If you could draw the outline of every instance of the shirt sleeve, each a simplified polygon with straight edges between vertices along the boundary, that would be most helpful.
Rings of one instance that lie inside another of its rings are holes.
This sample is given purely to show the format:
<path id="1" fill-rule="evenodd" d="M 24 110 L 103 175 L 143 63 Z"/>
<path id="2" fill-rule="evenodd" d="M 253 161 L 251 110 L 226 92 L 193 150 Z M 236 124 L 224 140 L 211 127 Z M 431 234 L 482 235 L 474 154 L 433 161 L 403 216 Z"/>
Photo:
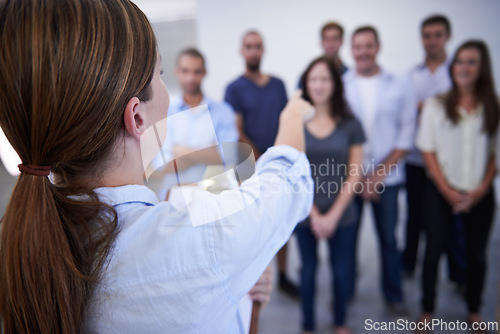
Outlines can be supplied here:
<path id="1" fill-rule="evenodd" d="M 350 131 L 349 136 L 350 134 L 349 143 L 351 145 L 356 145 L 363 144 L 366 140 L 366 139 L 363 128 L 361 124 L 358 119 L 354 118 L 351 121 Z"/>
<path id="2" fill-rule="evenodd" d="M 432 98 L 425 101 L 422 108 L 422 113 L 420 119 L 420 123 L 416 139 L 416 145 L 418 149 L 424 152 L 434 152 L 436 149 L 436 143 L 435 130 L 433 125 L 435 116 L 438 111 L 436 108 L 437 107 L 435 99 Z"/>
<path id="3" fill-rule="evenodd" d="M 240 210 L 215 222 L 210 230 L 213 234 L 214 246 L 214 254 L 220 267 L 221 277 L 225 282 L 228 295 L 237 304 L 255 283 L 278 251 L 289 239 L 297 223 L 306 218 L 312 206 L 313 196 L 313 186 L 309 163 L 304 153 L 288 146 L 270 147 L 257 162 L 256 173 L 242 184 L 238 190 L 225 191 L 218 195 L 209 195 L 201 201 L 192 201 L 216 211 L 224 216 L 225 206 L 234 208 L 240 200 L 244 203 Z"/>
<path id="4" fill-rule="evenodd" d="M 416 96 L 411 87 L 408 77 L 405 76 L 401 78 L 400 77 L 398 85 L 401 87 L 403 96 L 403 103 L 402 108 L 399 113 L 398 126 L 399 124 L 399 131 L 396 139 L 395 148 L 405 150 L 409 150 L 413 147 L 414 135 L 416 128 L 417 106 Z"/>

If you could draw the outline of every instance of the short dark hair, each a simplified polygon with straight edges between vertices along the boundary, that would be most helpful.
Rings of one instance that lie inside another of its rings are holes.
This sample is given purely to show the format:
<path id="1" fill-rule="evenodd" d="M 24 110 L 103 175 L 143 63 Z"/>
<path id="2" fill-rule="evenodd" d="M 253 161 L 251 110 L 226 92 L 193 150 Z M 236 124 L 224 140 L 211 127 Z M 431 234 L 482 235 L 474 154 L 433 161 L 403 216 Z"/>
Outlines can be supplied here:
<path id="1" fill-rule="evenodd" d="M 438 14 L 439 15 L 433 15 L 426 18 L 421 24 L 421 31 L 426 25 L 435 24 L 443 24 L 448 34 L 451 34 L 451 27 L 449 19 L 446 16 Z"/>
<path id="2" fill-rule="evenodd" d="M 323 25 L 322 29 L 321 30 L 321 38 L 323 39 L 324 32 L 327 30 L 331 29 L 335 29 L 339 30 L 340 34 L 340 36 L 342 39 L 344 34 L 344 30 L 343 28 L 339 23 L 332 21 L 330 21 Z"/>
<path id="3" fill-rule="evenodd" d="M 177 64 L 182 56 L 189 56 L 198 58 L 202 60 L 203 66 L 204 68 L 205 66 L 205 59 L 201 52 L 195 48 L 194 47 L 191 47 L 184 49 L 180 52 L 179 53 L 177 57 Z"/>
<path id="4" fill-rule="evenodd" d="M 357 28 L 357 29 L 353 32 L 352 37 L 353 40 L 354 36 L 360 33 L 367 32 L 372 32 L 374 35 L 377 44 L 379 44 L 379 38 L 377 30 L 372 26 L 366 25 L 367 26 L 362 26 Z"/>

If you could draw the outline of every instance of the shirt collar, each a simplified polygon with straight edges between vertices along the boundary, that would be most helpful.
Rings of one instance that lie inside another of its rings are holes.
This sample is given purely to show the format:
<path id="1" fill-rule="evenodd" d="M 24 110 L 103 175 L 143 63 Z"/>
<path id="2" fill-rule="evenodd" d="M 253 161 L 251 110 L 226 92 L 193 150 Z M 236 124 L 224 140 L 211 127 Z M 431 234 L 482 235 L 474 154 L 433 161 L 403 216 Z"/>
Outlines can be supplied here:
<path id="1" fill-rule="evenodd" d="M 447 58 L 444 62 L 439 65 L 438 68 L 439 69 L 443 67 L 444 67 L 447 69 L 451 63 L 452 59 L 451 58 Z M 425 61 L 424 59 L 424 61 L 417 65 L 417 69 L 420 71 L 427 69 L 427 67 Z"/>
<path id="2" fill-rule="evenodd" d="M 147 187 L 143 185 L 124 185 L 126 186 L 112 187 L 103 187 L 95 189 L 95 191 L 103 202 L 107 203 L 113 206 L 117 206 L 121 204 L 130 203 L 142 203 L 148 206 L 153 206 L 159 203 L 159 201 L 157 197 L 153 191 Z"/>
<path id="3" fill-rule="evenodd" d="M 185 103 L 182 97 L 182 95 L 180 98 L 176 100 L 177 101 L 173 103 L 173 108 L 174 106 L 175 110 L 182 111 L 189 109 L 193 108 L 192 107 Z M 199 105 L 203 105 L 205 104 L 209 106 L 210 107 L 212 101 L 207 97 L 204 95 L 203 94 L 202 99 Z"/>

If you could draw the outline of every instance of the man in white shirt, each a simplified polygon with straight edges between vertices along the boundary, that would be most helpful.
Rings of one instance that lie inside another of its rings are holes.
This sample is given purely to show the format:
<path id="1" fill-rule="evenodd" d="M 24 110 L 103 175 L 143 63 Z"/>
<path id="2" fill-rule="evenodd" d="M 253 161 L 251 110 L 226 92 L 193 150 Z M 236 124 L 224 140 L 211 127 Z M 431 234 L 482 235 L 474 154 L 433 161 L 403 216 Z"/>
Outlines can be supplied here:
<path id="1" fill-rule="evenodd" d="M 411 68 L 409 72 L 409 77 L 418 102 L 417 121 L 416 125 L 418 130 L 421 109 L 425 100 L 448 91 L 451 87 L 451 80 L 449 74 L 449 61 L 446 51 L 446 46 L 451 36 L 451 28 L 449 20 L 443 15 L 434 15 L 424 19 L 421 25 L 421 31 L 422 43 L 425 53 L 424 61 Z M 414 146 L 407 156 L 405 170 L 408 209 L 406 235 L 406 244 L 403 256 L 403 264 L 405 273 L 409 276 L 413 275 L 416 266 L 420 234 L 423 230 L 424 221 L 423 216 L 424 208 L 423 199 L 425 186 L 428 181 L 425 170 L 424 162 L 420 151 Z M 456 221 L 447 250 L 450 279 L 460 284 L 465 284 L 465 264 L 463 230 L 461 221 Z"/>
<path id="2" fill-rule="evenodd" d="M 379 50 L 379 40 L 377 31 L 371 26 L 357 28 L 352 37 L 352 53 L 356 63 L 355 68 L 348 71 L 343 77 L 345 86 L 346 97 L 353 112 L 363 125 L 367 139 L 364 149 L 364 163 L 363 167 L 364 181 L 357 189 L 359 196 L 355 199 L 359 209 L 360 217 L 364 201 L 372 205 L 382 256 L 382 289 L 389 311 L 398 316 L 406 315 L 401 284 L 401 259 L 395 237 L 398 214 L 397 196 L 399 188 L 404 179 L 401 161 L 413 143 L 416 102 L 407 78 L 398 78 L 382 69 L 375 60 Z"/>

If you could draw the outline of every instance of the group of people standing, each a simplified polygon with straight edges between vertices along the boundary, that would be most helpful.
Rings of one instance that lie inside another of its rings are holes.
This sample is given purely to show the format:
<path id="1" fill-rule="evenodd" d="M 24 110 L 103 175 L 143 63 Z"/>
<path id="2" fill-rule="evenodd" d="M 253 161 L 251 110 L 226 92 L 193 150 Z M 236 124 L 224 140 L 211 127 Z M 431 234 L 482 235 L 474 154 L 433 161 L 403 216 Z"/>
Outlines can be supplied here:
<path id="1" fill-rule="evenodd" d="M 356 250 L 363 206 L 372 205 L 382 260 L 382 291 L 389 310 L 396 316 L 406 316 L 401 280 L 404 272 L 414 273 L 419 230 L 425 230 L 426 244 L 422 278 L 422 322 L 432 318 L 435 307 L 437 268 L 441 253 L 449 246 L 455 281 L 464 280 L 469 322 L 478 324 L 486 267 L 486 252 L 495 204 L 492 183 L 496 171 L 495 148 L 500 109 L 493 82 L 488 49 L 483 41 L 473 40 L 461 44 L 448 62 L 444 45 L 452 33 L 447 19 L 441 15 L 427 18 L 420 27 L 427 58 L 406 76 L 398 77 L 381 68 L 376 59 L 381 44 L 376 28 L 366 25 L 355 30 L 351 37 L 355 68 L 347 69 L 337 54 L 344 38 L 341 25 L 328 22 L 320 32 L 325 54 L 312 61 L 300 78 L 301 91 L 287 100 L 284 82 L 259 70 L 264 50 L 262 35 L 252 30 L 243 35 L 241 53 L 247 65 L 244 73 L 227 87 L 224 102 L 211 101 L 200 89 L 206 71 L 203 55 L 193 48 L 181 52 L 177 60 L 177 74 L 183 90 L 182 101 L 170 103 L 170 97 L 161 77 L 161 58 L 153 28 L 142 11 L 130 0 L 0 0 L 0 127 L 20 159 L 19 175 L 0 225 L 0 328 L 2 333 L 169 333 L 245 333 L 243 308 L 237 304 L 245 299 L 267 303 L 271 284 L 269 263 L 278 251 L 280 288 L 291 296 L 301 296 L 304 334 L 314 332 L 314 290 L 317 240 L 327 239 L 334 276 L 333 295 L 334 326 L 338 333 L 350 333 L 346 320 L 348 301 L 356 295 Z M 188 210 L 180 209 L 144 185 L 144 137 L 156 139 L 154 156 L 165 133 L 172 163 L 159 172 L 186 172 L 200 165 L 221 164 L 216 143 L 240 141 L 252 148 L 257 161 L 253 174 L 234 188 L 217 194 L 198 188 Z M 394 234 L 398 215 L 397 195 L 404 182 L 408 185 L 409 227 L 404 261 L 400 255 Z M 295 229 L 302 261 L 300 288 L 286 278 L 286 244 Z M 170 104 L 169 114 L 182 113 L 175 129 L 163 122 Z M 207 104 L 214 132 L 205 132 L 207 116 L 200 104 Z M 406 181 L 403 174 L 403 162 L 410 151 L 415 159 L 408 159 Z M 245 204 L 237 212 L 229 211 L 239 199 Z M 197 226 L 193 217 L 211 218 Z M 178 166 L 175 157 L 188 157 Z"/>
<path id="2" fill-rule="evenodd" d="M 337 22 L 329 22 L 322 27 L 320 34 L 324 54 L 312 61 L 300 77 L 299 87 L 303 98 L 315 107 L 315 116 L 304 125 L 306 151 L 315 185 L 314 204 L 308 217 L 295 228 L 302 262 L 299 289 L 286 276 L 286 244 L 278 254 L 279 287 L 292 297 L 301 297 L 304 334 L 315 331 L 314 303 L 318 240 L 327 239 L 333 276 L 333 303 L 334 325 L 338 334 L 351 333 L 346 324 L 348 303 L 354 297 L 357 268 L 357 243 L 363 209 L 367 204 L 372 207 L 381 256 L 381 288 L 388 310 L 396 317 L 407 316 L 402 285 L 403 275 L 412 276 L 418 263 L 418 247 L 423 233 L 426 240 L 422 277 L 422 321 L 431 319 L 434 311 L 439 258 L 445 250 L 448 254 L 451 280 L 464 290 L 471 324 L 480 321 L 479 313 L 486 269 L 486 252 L 495 204 L 492 184 L 495 173 L 495 148 L 500 109 L 494 86 L 488 49 L 484 42 L 477 40 L 465 41 L 450 58 L 446 51 L 446 45 L 451 36 L 451 24 L 445 16 L 435 15 L 424 19 L 420 27 L 425 59 L 404 75 L 396 75 L 381 67 L 376 60 L 381 43 L 376 27 L 364 26 L 355 29 L 351 37 L 351 51 L 356 65 L 349 70 L 338 55 L 344 39 L 344 29 Z M 197 49 L 186 49 L 179 54 L 177 61 L 177 74 L 183 94 L 178 104 L 172 104 L 168 115 L 204 104 L 208 104 L 218 142 L 238 140 L 251 146 L 257 160 L 273 144 L 278 128 L 279 116 L 287 101 L 284 82 L 275 77 L 261 72 L 260 65 L 264 50 L 263 36 L 253 29 L 244 34 L 240 51 L 246 63 L 245 72 L 227 86 L 223 103 L 211 101 L 201 92 L 201 83 L 205 73 L 204 56 Z M 395 232 L 398 221 L 398 192 L 405 185 L 407 197 L 406 245 L 403 253 L 398 249 Z"/>

